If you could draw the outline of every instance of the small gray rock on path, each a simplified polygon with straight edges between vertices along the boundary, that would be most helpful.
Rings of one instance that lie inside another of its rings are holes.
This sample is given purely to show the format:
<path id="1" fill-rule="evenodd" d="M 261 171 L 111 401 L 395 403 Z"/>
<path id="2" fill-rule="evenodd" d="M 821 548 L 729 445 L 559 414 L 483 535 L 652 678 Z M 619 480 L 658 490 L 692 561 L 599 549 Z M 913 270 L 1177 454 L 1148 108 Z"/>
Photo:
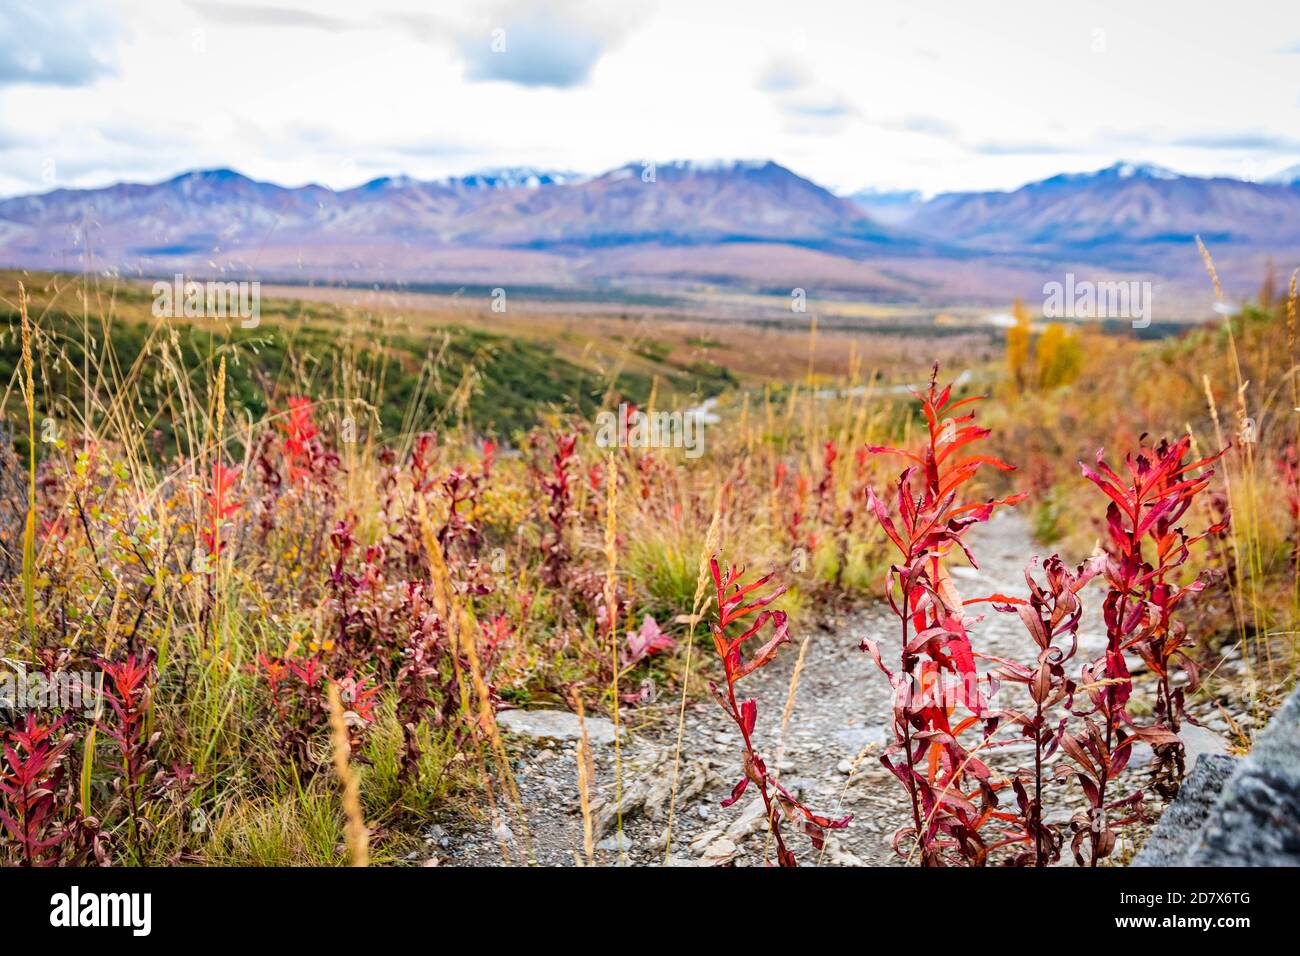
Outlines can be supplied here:
<path id="1" fill-rule="evenodd" d="M 496 718 L 499 729 L 515 735 L 537 739 L 570 742 L 581 739 L 583 722 L 575 714 L 559 710 L 511 710 L 498 713 Z M 611 744 L 615 742 L 615 729 L 612 721 L 604 718 L 590 716 L 585 718 L 587 738 L 593 746 Z"/>

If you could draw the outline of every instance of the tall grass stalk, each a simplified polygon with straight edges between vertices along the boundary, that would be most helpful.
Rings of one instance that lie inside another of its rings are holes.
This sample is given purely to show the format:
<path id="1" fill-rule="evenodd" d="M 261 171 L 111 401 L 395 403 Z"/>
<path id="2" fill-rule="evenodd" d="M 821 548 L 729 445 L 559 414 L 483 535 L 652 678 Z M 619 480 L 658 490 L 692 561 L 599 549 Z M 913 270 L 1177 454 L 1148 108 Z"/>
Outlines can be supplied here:
<path id="1" fill-rule="evenodd" d="M 1292 403 L 1292 419 L 1294 423 L 1293 445 L 1300 455 L 1300 367 L 1297 363 L 1296 344 L 1297 322 L 1297 280 L 1300 270 L 1295 270 L 1290 279 L 1286 308 L 1288 377 L 1291 383 Z M 1296 641 L 1296 634 L 1300 627 L 1300 508 L 1293 517 L 1292 537 L 1293 541 L 1293 552 L 1291 556 L 1292 574 L 1292 598 L 1289 628 L 1291 633 L 1292 671 L 1296 671 L 1297 655 L 1300 650 L 1300 641 Z M 1300 489 L 1292 489 L 1292 494 L 1300 495 Z"/>
<path id="2" fill-rule="evenodd" d="M 594 863 L 594 836 L 590 789 L 594 770 L 581 690 L 575 688 L 572 697 L 576 714 L 579 721 L 580 734 L 576 751 L 577 779 L 581 811 L 583 822 L 583 849 L 588 867 Z"/>
<path id="3" fill-rule="evenodd" d="M 36 519 L 36 456 L 35 401 L 32 349 L 32 331 L 28 315 L 26 289 L 20 281 L 19 294 L 21 321 L 22 377 L 22 393 L 28 422 L 28 497 L 23 539 L 22 570 L 23 599 L 30 646 L 34 647 L 36 639 L 35 584 L 36 572 L 35 539 Z"/>
<path id="4" fill-rule="evenodd" d="M 336 682 L 327 679 L 327 697 L 329 712 L 334 767 L 340 782 L 342 794 L 342 804 L 346 820 L 345 837 L 351 863 L 355 867 L 365 867 L 369 865 L 369 840 L 361 805 L 359 785 L 350 765 L 350 746 L 341 699 Z"/>
<path id="5" fill-rule="evenodd" d="M 1225 313 L 1224 322 L 1229 357 L 1235 385 L 1234 399 L 1235 435 L 1238 455 L 1233 456 L 1238 472 L 1235 483 L 1237 494 L 1233 495 L 1229 473 L 1235 463 L 1226 456 L 1223 463 L 1225 490 L 1233 516 L 1229 531 L 1232 538 L 1237 567 L 1236 581 L 1232 586 L 1244 592 L 1234 597 L 1234 607 L 1244 612 L 1245 603 L 1249 602 L 1249 624 L 1255 645 L 1253 656 L 1246 636 L 1247 622 L 1246 614 L 1242 612 L 1239 629 L 1248 676 L 1252 684 L 1256 682 L 1254 658 L 1262 649 L 1271 680 L 1275 677 L 1271 648 L 1259 593 L 1259 584 L 1264 574 L 1264 560 L 1259 521 L 1259 485 L 1255 468 L 1254 437 L 1247 413 L 1246 394 L 1249 384 L 1243 375 L 1232 315 Z M 1224 302 L 1222 287 L 1212 256 L 1198 235 L 1196 242 L 1213 287 L 1217 303 L 1222 307 Z M 1220 449 L 1224 447 L 1217 409 L 1211 407 Z M 1254 694 L 1251 704 L 1257 711 L 1260 706 L 1259 694 Z M 1202 378 L 1210 397 L 1208 376 Z"/>
<path id="6" fill-rule="evenodd" d="M 492 753 L 498 778 L 504 785 L 519 825 L 527 859 L 531 859 L 531 848 L 526 821 L 506 750 L 498 729 L 488 690 L 482 676 L 475 645 L 476 638 L 471 617 L 466 609 L 461 607 L 440 545 L 422 497 L 416 498 L 423 547 L 429 562 L 435 603 L 440 619 L 445 622 L 450 641 L 455 679 L 458 689 L 462 716 L 473 731 L 478 744 L 478 757 L 499 846 L 507 863 L 512 862 L 508 841 L 500 830 L 504 820 L 499 810 L 482 750 L 485 736 Z M 460 659 L 462 653 L 470 664 L 472 686 L 477 698 L 477 709 L 472 706 Z"/>
<path id="7" fill-rule="evenodd" d="M 617 591 L 617 498 L 618 473 L 612 451 L 606 459 L 606 487 L 604 545 L 606 568 L 604 591 L 604 600 L 609 632 L 611 663 L 611 707 L 614 725 L 616 825 L 617 859 L 621 865 L 625 857 L 623 837 L 621 741 L 619 679 L 620 670 L 618 629 L 619 625 Z"/>

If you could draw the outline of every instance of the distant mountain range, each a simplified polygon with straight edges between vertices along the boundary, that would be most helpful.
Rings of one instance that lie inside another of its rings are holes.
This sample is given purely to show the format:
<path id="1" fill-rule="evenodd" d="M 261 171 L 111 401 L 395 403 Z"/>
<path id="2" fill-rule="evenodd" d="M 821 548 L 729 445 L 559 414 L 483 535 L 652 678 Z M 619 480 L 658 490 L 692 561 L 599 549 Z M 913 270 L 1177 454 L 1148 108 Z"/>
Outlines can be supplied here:
<path id="1" fill-rule="evenodd" d="M 801 286 L 818 295 L 860 295 L 912 301 L 1005 301 L 1067 268 L 1106 274 L 1142 275 L 1177 283 L 1200 282 L 1193 237 L 1199 234 L 1247 286 L 1257 284 L 1267 260 L 1288 271 L 1300 262 L 1300 166 L 1266 182 L 1185 176 L 1153 166 L 1120 163 L 1093 173 L 1059 175 L 1007 192 L 946 193 L 924 201 L 918 193 L 867 191 L 843 198 L 771 161 L 633 163 L 593 177 L 520 167 L 439 180 L 387 177 L 339 192 L 316 185 L 288 189 L 225 169 L 190 172 L 158 184 L 120 184 L 101 189 L 56 191 L 0 201 L 0 265 L 54 270 L 109 269 L 144 276 L 221 273 L 272 280 L 678 288 L 712 285 L 771 291 Z"/>
<path id="2" fill-rule="evenodd" d="M 1209 244 L 1300 251 L 1300 189 L 1292 182 L 1247 182 L 1235 179 L 1186 177 L 1156 166 L 1119 163 L 1094 173 L 1057 175 L 1010 192 L 954 193 L 940 195 L 916 208 L 901 224 L 921 234 L 946 236 L 963 244 L 989 251 L 1086 254 L 1100 262 L 1120 256 L 1160 254 L 1162 246 L 1192 243 L 1197 233 Z"/>

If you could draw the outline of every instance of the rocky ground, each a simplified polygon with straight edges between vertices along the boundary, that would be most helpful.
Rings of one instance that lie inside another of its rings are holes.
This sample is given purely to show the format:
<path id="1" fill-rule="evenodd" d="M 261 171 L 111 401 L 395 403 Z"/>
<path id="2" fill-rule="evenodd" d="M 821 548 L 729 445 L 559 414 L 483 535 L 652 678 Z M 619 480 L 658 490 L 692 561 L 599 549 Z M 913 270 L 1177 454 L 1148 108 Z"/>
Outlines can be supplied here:
<path id="1" fill-rule="evenodd" d="M 808 644 L 783 648 L 777 660 L 744 682 L 759 704 L 757 743 L 786 786 L 817 812 L 855 817 L 847 829 L 834 831 L 819 854 L 801 834 L 791 833 L 788 842 L 803 865 L 894 865 L 902 862 L 891 848 L 891 835 L 911 817 L 907 793 L 877 760 L 888 733 L 891 689 L 868 655 L 857 648 L 868 635 L 888 646 L 896 624 L 886 608 L 878 604 L 844 616 L 831 616 L 799 637 Z M 682 740 L 677 801 L 672 820 L 670 853 L 665 853 L 676 731 L 676 703 L 663 701 L 652 707 L 625 710 L 622 743 L 622 854 L 618 835 L 614 735 L 609 720 L 587 718 L 596 772 L 591 787 L 598 864 L 669 865 L 757 865 L 771 855 L 760 800 L 751 790 L 737 805 L 724 809 L 718 805 L 741 774 L 740 736 L 712 699 L 688 703 Z M 467 812 L 434 826 L 428 833 L 429 865 L 502 865 L 501 839 L 517 857 L 532 856 L 540 865 L 574 865 L 584 859 L 577 762 L 578 718 L 562 712 L 508 711 L 498 717 L 509 742 L 527 830 L 515 819 L 495 821 Z M 1023 518 L 1008 513 L 975 530 L 971 540 L 982 569 L 959 569 L 959 586 L 965 596 L 1025 592 L 1024 560 L 1036 551 Z M 1185 727 L 1189 770 L 1200 753 L 1227 753 L 1237 728 L 1250 728 L 1250 715 L 1224 713 L 1212 697 L 1200 694 L 1188 707 L 1207 727 Z M 990 612 L 972 631 L 977 652 L 1024 661 L 1033 655 L 1033 645 L 1016 616 Z M 1077 787 L 1056 784 L 1047 801 L 1054 819 L 1065 821 L 1083 803 Z M 1097 614 L 1088 615 L 1081 630 L 1080 660 L 1098 656 L 1106 645 Z M 805 656 L 787 734 L 780 741 L 780 724 L 799 653 Z M 1125 783 L 1140 787 L 1151 751 L 1137 748 Z M 1012 744 L 990 762 L 1003 768 L 1026 758 L 1027 745 Z M 1146 835 L 1142 827 L 1132 830 L 1116 858 L 1127 858 Z M 1219 676 L 1237 666 L 1230 651 Z M 1162 802 L 1152 794 L 1149 809 L 1158 814 Z M 1142 676 L 1138 673 L 1135 697 L 1142 695 Z"/>

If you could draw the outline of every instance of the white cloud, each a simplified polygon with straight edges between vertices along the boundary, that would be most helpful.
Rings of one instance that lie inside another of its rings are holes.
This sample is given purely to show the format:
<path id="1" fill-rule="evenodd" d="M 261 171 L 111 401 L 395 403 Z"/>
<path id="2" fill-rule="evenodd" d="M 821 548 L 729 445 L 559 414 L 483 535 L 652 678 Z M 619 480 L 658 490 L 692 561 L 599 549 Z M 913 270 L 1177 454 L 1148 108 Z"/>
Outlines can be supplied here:
<path id="1" fill-rule="evenodd" d="M 27 84 L 73 87 L 86 85 L 111 72 L 111 47 L 119 32 L 116 21 L 105 12 L 82 0 L 18 0 L 0 7 L 0 85 Z"/>
<path id="2" fill-rule="evenodd" d="M 591 5 L 563 0 L 532 0 L 501 5 L 491 9 L 484 21 L 488 26 L 463 30 L 459 46 L 465 65 L 465 77 L 472 81 L 503 81 L 527 87 L 573 87 L 586 82 L 596 64 L 622 37 L 626 26 L 620 18 L 595 14 Z"/>
<path id="3" fill-rule="evenodd" d="M 806 65 L 797 60 L 787 57 L 772 60 L 764 68 L 758 80 L 758 88 L 765 92 L 779 94 L 794 92 L 807 86 L 811 81 Z"/>
<path id="4" fill-rule="evenodd" d="M 0 76 L 0 193 L 161 177 L 195 167 L 230 166 L 261 179 L 346 186 L 383 172 L 435 177 L 486 166 L 531 164 L 595 173 L 632 160 L 731 156 L 770 157 L 830 187 L 1005 188 L 1064 170 L 1099 168 L 1120 157 L 1201 173 L 1280 168 L 1299 161 L 1300 58 L 1277 51 L 1300 32 L 1300 12 L 1261 0 L 1239 0 L 1227 17 L 1189 17 L 1179 0 L 1045 5 L 1037 0 L 844 3 L 840 0 L 637 0 L 561 0 L 428 4 L 426 0 L 277 0 L 272 5 L 243 0 L 117 0 L 112 29 L 86 4 L 33 0 L 6 8 Z M 42 17 L 46 27 L 17 31 L 15 16 Z M 504 29 L 505 53 L 491 53 L 492 30 Z"/>

